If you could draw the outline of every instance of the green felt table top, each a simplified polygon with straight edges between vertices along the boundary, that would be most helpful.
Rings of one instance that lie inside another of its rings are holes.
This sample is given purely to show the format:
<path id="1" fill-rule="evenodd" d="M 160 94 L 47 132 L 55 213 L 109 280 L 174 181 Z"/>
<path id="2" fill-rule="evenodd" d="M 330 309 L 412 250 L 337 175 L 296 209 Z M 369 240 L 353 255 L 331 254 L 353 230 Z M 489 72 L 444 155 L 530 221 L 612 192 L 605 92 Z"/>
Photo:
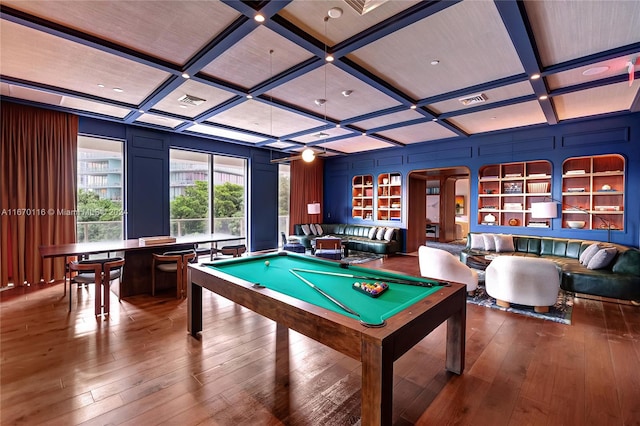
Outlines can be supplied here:
<path id="1" fill-rule="evenodd" d="M 252 283 L 258 283 L 270 289 L 323 308 L 372 324 L 378 324 L 438 290 L 437 281 L 366 268 L 349 266 L 345 268 L 338 263 L 306 256 L 283 252 L 271 254 L 219 261 L 208 267 Z M 372 282 L 376 280 L 337 276 L 328 274 L 342 274 L 374 277 L 382 281 L 388 282 L 389 288 L 375 298 L 352 289 L 354 282 Z M 334 299 L 360 315 L 355 315 L 348 312 L 293 274 L 292 270 Z M 400 284 L 387 281 L 397 279 L 435 284 L 435 287 L 428 287 Z M 264 264 L 268 261 L 269 265 Z"/>

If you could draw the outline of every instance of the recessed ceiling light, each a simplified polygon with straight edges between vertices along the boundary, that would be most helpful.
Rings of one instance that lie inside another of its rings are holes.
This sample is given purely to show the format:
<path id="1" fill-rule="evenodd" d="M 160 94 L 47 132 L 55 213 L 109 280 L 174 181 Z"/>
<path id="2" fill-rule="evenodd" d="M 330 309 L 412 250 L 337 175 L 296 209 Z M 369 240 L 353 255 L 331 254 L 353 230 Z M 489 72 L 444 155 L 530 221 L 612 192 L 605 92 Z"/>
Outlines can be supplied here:
<path id="1" fill-rule="evenodd" d="M 340 93 L 345 97 L 349 97 L 353 92 L 353 90 L 345 90 Z"/>
<path id="2" fill-rule="evenodd" d="M 103 84 L 98 84 L 98 87 L 103 88 L 106 86 Z"/>
<path id="3" fill-rule="evenodd" d="M 366 136 L 368 134 L 366 132 L 362 132 L 362 136 Z"/>
<path id="4" fill-rule="evenodd" d="M 434 117 L 434 119 L 433 117 L 431 121 L 434 122 L 438 121 L 438 119 Z"/>
<path id="5" fill-rule="evenodd" d="M 187 72 L 183 72 L 181 75 L 183 78 L 188 79 L 190 78 L 190 76 Z"/>
<path id="6" fill-rule="evenodd" d="M 344 11 L 340 8 L 338 7 L 334 7 L 330 9 L 329 8 L 328 15 L 331 18 L 338 18 L 342 16 L 343 12 Z"/>
<path id="7" fill-rule="evenodd" d="M 124 90 L 123 89 L 118 87 L 114 87 L 113 90 L 114 91 L 120 93 L 124 92 Z"/>
<path id="8" fill-rule="evenodd" d="M 340 128 L 341 126 L 338 122 L 335 126 L 336 128 Z"/>
<path id="9" fill-rule="evenodd" d="M 327 54 L 326 58 L 324 59 L 328 62 L 333 62 L 334 60 L 334 58 L 332 54 Z"/>
<path id="10" fill-rule="evenodd" d="M 435 59 L 431 61 L 430 64 L 433 65 L 438 65 L 440 62 L 440 60 Z"/>
<path id="11" fill-rule="evenodd" d="M 544 100 L 548 99 L 548 96 L 547 95 L 543 95 L 539 97 L 539 100 Z"/>
<path id="12" fill-rule="evenodd" d="M 179 105 L 180 108 L 186 109 L 189 108 L 185 105 Z"/>
<path id="13" fill-rule="evenodd" d="M 145 112 L 142 108 L 141 110 L 140 108 L 139 113 L 143 113 L 144 115 Z"/>
<path id="14" fill-rule="evenodd" d="M 542 76 L 538 73 L 534 73 L 536 74 L 531 75 L 530 79 L 532 80 L 536 80 L 540 78 Z"/>
<path id="15" fill-rule="evenodd" d="M 412 104 L 410 107 L 410 109 L 414 110 L 418 107 L 414 104 Z"/>
<path id="16" fill-rule="evenodd" d="M 261 14 L 258 14 L 254 16 L 254 20 L 257 22 L 261 23 L 265 21 L 265 17 Z"/>
<path id="17" fill-rule="evenodd" d="M 601 74 L 609 70 L 609 66 L 599 66 L 597 67 L 593 67 L 586 70 L 581 73 L 585 76 L 589 76 Z"/>
<path id="18" fill-rule="evenodd" d="M 253 99 L 253 96 L 251 94 L 247 94 L 246 97 L 248 99 Z"/>

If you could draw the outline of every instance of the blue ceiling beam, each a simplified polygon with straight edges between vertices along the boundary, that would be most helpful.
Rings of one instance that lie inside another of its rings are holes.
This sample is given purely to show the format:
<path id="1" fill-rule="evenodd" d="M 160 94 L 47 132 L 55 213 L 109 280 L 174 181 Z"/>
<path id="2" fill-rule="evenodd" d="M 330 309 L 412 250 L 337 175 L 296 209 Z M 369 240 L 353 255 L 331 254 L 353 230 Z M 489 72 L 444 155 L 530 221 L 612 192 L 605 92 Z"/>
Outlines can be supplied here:
<path id="1" fill-rule="evenodd" d="M 251 88 L 248 92 L 254 96 L 258 96 L 281 85 L 323 66 L 325 62 L 321 58 L 313 57 L 286 70 Z"/>
<path id="2" fill-rule="evenodd" d="M 542 68 L 540 59 L 537 54 L 537 50 L 535 42 L 526 14 L 523 4 L 517 0 L 494 0 L 495 5 L 507 30 L 507 31 L 524 69 L 526 74 L 530 77 L 536 74 L 541 77 L 529 80 L 533 88 L 546 119 L 547 123 L 553 125 L 558 123 L 557 115 L 553 105 L 548 95 L 549 91 L 544 78 L 540 76 Z"/>
<path id="3" fill-rule="evenodd" d="M 424 118 L 420 118 L 402 122 L 377 127 L 367 130 L 368 134 L 369 132 L 376 133 L 395 129 L 399 127 L 403 127 L 431 122 L 432 120 L 425 117 Z"/>
<path id="4" fill-rule="evenodd" d="M 240 96 L 235 96 L 226 101 L 202 113 L 195 117 L 193 121 L 200 123 L 207 120 L 212 117 L 222 112 L 232 108 L 246 101 L 246 97 Z"/>
<path id="5" fill-rule="evenodd" d="M 403 105 L 400 105 L 388 108 L 374 112 L 365 114 L 339 121 L 341 125 L 346 125 L 379 117 L 392 114 L 399 112 L 405 111 L 409 108 Z"/>
<path id="6" fill-rule="evenodd" d="M 382 142 L 388 143 L 396 147 L 404 147 L 407 145 L 406 144 L 396 141 L 392 139 L 375 133 L 371 134 L 367 133 L 367 136 L 377 140 L 384 141 Z"/>
<path id="7" fill-rule="evenodd" d="M 424 106 L 462 97 L 472 94 L 505 86 L 522 82 L 529 79 L 526 74 L 520 74 L 518 75 L 510 76 L 464 88 L 444 93 L 419 100 L 416 104 L 419 106 Z"/>
<path id="8" fill-rule="evenodd" d="M 281 36 L 291 41 L 300 47 L 310 52 L 315 56 L 324 60 L 326 46 L 322 43 L 309 35 L 285 19 L 278 15 L 274 15 L 271 19 L 265 21 L 264 25 Z"/>
<path id="9" fill-rule="evenodd" d="M 550 96 L 558 96 L 579 91 L 591 89 L 601 87 L 612 84 L 615 84 L 628 81 L 628 73 L 623 73 L 625 74 L 621 74 L 597 80 L 595 80 L 561 88 L 555 89 L 550 92 Z M 640 71 L 636 71 L 634 74 L 634 79 L 640 79 Z"/>

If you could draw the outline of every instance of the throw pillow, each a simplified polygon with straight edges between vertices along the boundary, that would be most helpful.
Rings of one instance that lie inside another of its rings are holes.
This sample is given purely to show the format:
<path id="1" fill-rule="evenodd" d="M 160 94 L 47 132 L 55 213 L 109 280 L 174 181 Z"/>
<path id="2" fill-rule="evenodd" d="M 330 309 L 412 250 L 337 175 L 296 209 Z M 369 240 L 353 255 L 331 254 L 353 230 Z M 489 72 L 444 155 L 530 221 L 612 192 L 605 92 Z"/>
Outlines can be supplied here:
<path id="1" fill-rule="evenodd" d="M 388 241 L 392 241 L 391 240 L 394 234 L 394 229 L 392 228 L 386 228 L 386 230 L 384 234 L 384 240 Z"/>
<path id="2" fill-rule="evenodd" d="M 617 253 L 617 249 L 613 247 L 610 247 L 601 249 L 592 257 L 587 266 L 588 269 L 602 269 L 607 267 L 611 262 Z"/>
<path id="3" fill-rule="evenodd" d="M 377 230 L 376 235 L 376 239 L 381 240 L 385 237 L 384 236 L 385 228 L 383 227 L 378 227 Z"/>
<path id="4" fill-rule="evenodd" d="M 640 251 L 634 249 L 630 249 L 621 253 L 616 262 L 613 266 L 612 271 L 615 273 L 630 274 L 640 276 Z"/>
<path id="5" fill-rule="evenodd" d="M 600 248 L 599 244 L 593 244 L 589 246 L 588 246 L 579 257 L 579 261 L 582 265 L 587 266 L 592 257 L 600 250 Z"/>
<path id="6" fill-rule="evenodd" d="M 375 239 L 377 228 L 375 227 L 371 227 L 368 234 L 368 238 L 371 239 Z"/>
<path id="7" fill-rule="evenodd" d="M 471 242 L 471 247 L 469 247 L 473 250 L 484 250 L 484 239 L 482 235 L 483 234 L 470 234 Z"/>
<path id="8" fill-rule="evenodd" d="M 315 224 L 309 224 L 309 228 L 311 233 L 312 234 L 317 236 L 318 234 L 316 229 Z"/>
<path id="9" fill-rule="evenodd" d="M 308 224 L 302 224 L 301 226 L 303 233 L 307 236 L 311 234 L 311 232 L 310 228 Z"/>
<path id="10" fill-rule="evenodd" d="M 495 251 L 496 249 L 495 242 L 493 234 L 481 234 L 483 235 L 484 243 L 484 250 L 489 251 Z"/>
<path id="11" fill-rule="evenodd" d="M 495 248 L 496 252 L 514 252 L 515 250 L 513 239 L 513 235 L 494 234 L 494 238 Z"/>
<path id="12" fill-rule="evenodd" d="M 316 234 L 317 235 L 323 235 L 323 230 L 320 224 L 315 224 Z"/>

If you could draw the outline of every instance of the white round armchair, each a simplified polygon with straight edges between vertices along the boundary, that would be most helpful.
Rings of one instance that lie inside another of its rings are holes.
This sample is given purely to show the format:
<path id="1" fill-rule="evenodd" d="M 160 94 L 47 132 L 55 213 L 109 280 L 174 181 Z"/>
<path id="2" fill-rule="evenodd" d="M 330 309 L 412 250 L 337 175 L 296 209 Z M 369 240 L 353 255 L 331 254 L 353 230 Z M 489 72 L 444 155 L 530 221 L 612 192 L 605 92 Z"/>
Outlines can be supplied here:
<path id="1" fill-rule="evenodd" d="M 560 287 L 560 276 L 557 268 L 553 262 L 547 259 L 513 256 L 500 256 L 493 260 L 486 270 L 485 283 L 487 293 L 496 299 L 499 306 L 509 307 L 511 303 L 533 306 L 536 312 L 548 312 L 549 308 L 556 303 Z"/>
<path id="2" fill-rule="evenodd" d="M 466 284 L 468 293 L 472 293 L 477 289 L 478 283 L 478 273 L 464 264 L 457 258 L 449 252 L 439 249 L 424 246 L 420 246 L 418 252 L 420 271 L 422 276 L 440 280 L 451 281 Z"/>

